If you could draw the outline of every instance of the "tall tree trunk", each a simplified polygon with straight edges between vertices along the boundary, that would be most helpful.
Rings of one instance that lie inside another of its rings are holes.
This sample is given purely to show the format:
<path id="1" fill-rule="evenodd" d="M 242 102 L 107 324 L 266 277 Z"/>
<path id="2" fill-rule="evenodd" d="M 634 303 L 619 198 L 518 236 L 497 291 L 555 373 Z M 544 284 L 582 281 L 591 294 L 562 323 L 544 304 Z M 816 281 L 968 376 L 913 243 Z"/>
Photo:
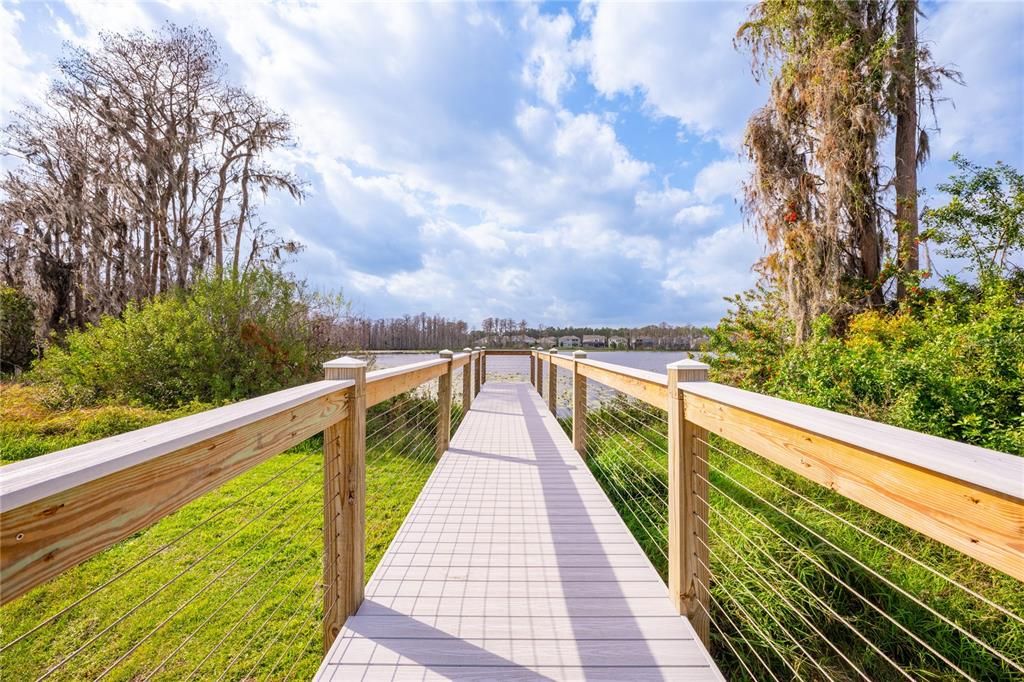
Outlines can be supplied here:
<path id="1" fill-rule="evenodd" d="M 897 240 L 897 264 L 901 271 L 897 284 L 897 299 L 904 300 L 907 294 L 906 275 L 919 269 L 917 191 L 917 145 L 918 127 L 916 63 L 917 47 L 916 22 L 918 0 L 897 0 L 897 45 L 900 61 L 898 86 L 895 143 L 895 177 Z"/>
<path id="2" fill-rule="evenodd" d="M 234 279 L 238 279 L 240 275 L 239 267 L 240 263 L 240 255 L 243 231 L 248 217 L 249 203 L 249 175 L 252 153 L 246 155 L 241 175 L 241 198 L 235 236 L 232 269 L 232 275 Z"/>

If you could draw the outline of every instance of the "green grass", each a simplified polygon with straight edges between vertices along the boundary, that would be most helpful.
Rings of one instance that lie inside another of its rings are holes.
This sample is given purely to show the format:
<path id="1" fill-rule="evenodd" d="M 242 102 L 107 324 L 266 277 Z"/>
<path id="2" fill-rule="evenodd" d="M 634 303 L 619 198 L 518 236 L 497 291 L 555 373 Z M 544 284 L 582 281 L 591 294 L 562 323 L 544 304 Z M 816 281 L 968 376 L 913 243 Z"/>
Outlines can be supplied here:
<path id="1" fill-rule="evenodd" d="M 1024 593 L 1021 583 L 721 439 L 712 438 L 709 459 L 711 472 L 709 545 L 712 580 L 712 653 L 728 679 L 746 679 L 744 664 L 757 676 L 767 678 L 766 666 L 780 679 L 793 679 L 797 673 L 807 679 L 860 679 L 841 653 L 873 680 L 903 679 L 883 655 L 916 677 L 932 680 L 960 679 L 941 656 L 978 680 L 1020 680 L 1019 673 L 930 612 L 924 605 L 965 628 L 1019 664 L 1024 664 L 1024 626 L 832 516 L 831 512 L 1018 615 L 1024 614 Z M 628 401 L 618 401 L 601 409 L 592 409 L 588 419 L 588 465 L 663 578 L 667 567 L 667 469 L 664 413 Z M 856 591 L 891 617 L 898 626 L 854 595 Z M 877 651 L 856 635 L 844 622 L 866 635 Z M 900 624 L 921 640 L 917 641 L 900 628 Z M 571 419 L 564 419 L 563 427 L 571 430 Z"/>
<path id="2" fill-rule="evenodd" d="M 317 437 L 265 462 L 150 527 L 0 609 L 0 642 L 9 643 L 67 606 L 72 609 L 0 654 L 4 680 L 33 679 L 84 645 L 51 679 L 93 679 L 114 664 L 107 680 L 215 678 L 223 673 L 227 680 L 310 678 L 322 659 L 322 440 Z M 366 578 L 373 571 L 433 468 L 433 444 L 436 402 L 404 396 L 374 408 L 368 418 Z M 0 429 L 5 459 L 19 459 L 55 447 L 65 447 L 177 416 L 182 413 L 108 407 L 59 413 L 48 412 L 30 387 L 4 388 L 3 423 Z M 75 602 L 106 581 L 130 569 L 123 577 L 75 606 Z"/>

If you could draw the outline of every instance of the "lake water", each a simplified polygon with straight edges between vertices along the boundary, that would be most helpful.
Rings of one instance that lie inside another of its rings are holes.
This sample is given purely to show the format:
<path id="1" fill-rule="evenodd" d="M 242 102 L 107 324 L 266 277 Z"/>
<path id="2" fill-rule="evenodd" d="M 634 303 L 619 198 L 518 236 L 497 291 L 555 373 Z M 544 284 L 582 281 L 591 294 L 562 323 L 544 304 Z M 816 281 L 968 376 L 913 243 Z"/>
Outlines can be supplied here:
<path id="1" fill-rule="evenodd" d="M 666 373 L 666 365 L 687 357 L 699 358 L 702 353 L 678 351 L 604 351 L 587 349 L 588 358 L 610 363 L 661 373 Z M 382 352 L 374 354 L 374 368 L 379 369 L 395 367 L 438 357 L 437 353 L 390 353 Z M 488 357 L 488 374 L 494 373 L 498 374 L 511 373 L 528 375 L 529 367 L 526 356 L 499 357 Z M 564 349 L 562 353 L 571 354 L 572 349 Z"/>
<path id="2" fill-rule="evenodd" d="M 588 358 L 605 362 L 664 374 L 668 364 L 687 357 L 700 358 L 701 353 L 678 351 L 596 351 L 588 348 Z M 490 356 L 487 361 L 487 376 L 490 381 L 529 381 L 529 356 Z M 372 369 L 384 369 L 418 362 L 439 357 L 436 353 L 416 352 L 396 353 L 375 353 Z M 557 411 L 560 417 L 571 413 L 572 393 L 572 373 L 562 368 L 558 373 L 558 389 L 556 393 Z M 616 392 L 593 381 L 588 381 L 588 404 L 597 404 L 614 396 Z M 461 388 L 461 369 L 456 371 L 453 382 L 453 388 L 457 395 Z M 431 382 L 420 389 L 426 394 L 436 393 L 436 382 Z M 570 354 L 572 349 L 565 349 L 559 352 Z"/>

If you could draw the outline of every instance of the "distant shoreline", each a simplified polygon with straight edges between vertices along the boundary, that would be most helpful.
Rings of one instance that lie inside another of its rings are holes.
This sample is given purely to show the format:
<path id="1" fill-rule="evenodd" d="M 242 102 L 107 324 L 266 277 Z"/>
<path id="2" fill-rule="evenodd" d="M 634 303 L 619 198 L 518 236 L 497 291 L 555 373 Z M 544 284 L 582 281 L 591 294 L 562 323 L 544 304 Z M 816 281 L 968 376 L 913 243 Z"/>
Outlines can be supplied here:
<path id="1" fill-rule="evenodd" d="M 570 347 L 559 347 L 558 350 L 584 350 L 588 352 L 635 352 L 642 353 L 646 352 L 669 353 L 677 352 L 684 353 L 704 353 L 704 351 L 683 349 L 679 350 L 671 349 L 646 348 L 640 349 L 599 348 L 591 347 Z M 363 350 L 365 351 L 357 351 L 362 354 L 377 355 L 420 354 L 436 354 L 438 350 Z M 519 347 L 512 347 L 502 348 L 500 347 L 493 350 L 533 350 L 529 348 Z M 451 349 L 457 352 L 461 352 L 461 349 Z"/>

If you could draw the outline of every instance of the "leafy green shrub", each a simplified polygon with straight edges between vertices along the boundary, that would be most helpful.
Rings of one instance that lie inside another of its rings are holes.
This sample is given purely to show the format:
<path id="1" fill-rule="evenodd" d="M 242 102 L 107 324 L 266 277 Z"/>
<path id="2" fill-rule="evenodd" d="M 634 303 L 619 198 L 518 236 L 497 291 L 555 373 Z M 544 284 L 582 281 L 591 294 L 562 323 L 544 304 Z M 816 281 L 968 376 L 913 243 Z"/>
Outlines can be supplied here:
<path id="1" fill-rule="evenodd" d="M 857 414 L 913 430 L 1024 455 L 1024 311 L 1008 286 L 993 286 L 976 301 L 965 295 L 939 295 L 917 315 L 907 312 L 891 315 L 868 311 L 854 318 L 844 339 L 830 338 L 824 331 L 826 320 L 811 341 L 784 354 L 777 374 L 764 387 L 774 395 L 842 412 Z"/>
<path id="2" fill-rule="evenodd" d="M 112 401 L 136 403 L 163 408 L 193 402 L 220 403 L 254 396 L 321 377 L 320 364 L 328 354 L 319 328 L 323 320 L 317 316 L 316 302 L 294 280 L 271 270 L 257 270 L 237 280 L 210 278 L 199 281 L 190 292 L 169 294 L 129 307 L 120 318 L 108 317 L 82 331 L 69 333 L 62 346 L 52 346 L 37 364 L 32 378 L 52 386 L 54 404 L 80 404 Z"/>
<path id="3" fill-rule="evenodd" d="M 171 419 L 198 412 L 207 407 L 200 404 L 191 404 L 172 410 L 155 410 L 150 408 L 115 405 L 106 405 L 57 411 L 49 409 L 46 404 L 48 396 L 45 387 L 23 384 L 8 383 L 0 385 L 0 464 L 29 458 L 145 427 Z"/>
<path id="4" fill-rule="evenodd" d="M 1013 283 L 994 280 L 983 288 L 951 284 L 947 291 L 932 291 L 922 304 L 895 314 L 872 310 L 853 317 L 843 337 L 832 335 L 832 321 L 825 316 L 817 321 L 812 338 L 800 345 L 782 344 L 758 353 L 754 341 L 726 342 L 722 337 L 737 336 L 735 329 L 753 330 L 751 338 L 775 338 L 765 328 L 785 325 L 756 310 L 733 310 L 730 325 L 720 327 L 713 339 L 716 351 L 728 353 L 714 361 L 715 379 L 795 401 L 1012 453 L 1024 454 L 1024 311 Z"/>
<path id="5" fill-rule="evenodd" d="M 35 306 L 31 299 L 19 290 L 11 287 L 0 287 L 0 372 L 9 373 L 28 368 L 35 355 Z"/>

